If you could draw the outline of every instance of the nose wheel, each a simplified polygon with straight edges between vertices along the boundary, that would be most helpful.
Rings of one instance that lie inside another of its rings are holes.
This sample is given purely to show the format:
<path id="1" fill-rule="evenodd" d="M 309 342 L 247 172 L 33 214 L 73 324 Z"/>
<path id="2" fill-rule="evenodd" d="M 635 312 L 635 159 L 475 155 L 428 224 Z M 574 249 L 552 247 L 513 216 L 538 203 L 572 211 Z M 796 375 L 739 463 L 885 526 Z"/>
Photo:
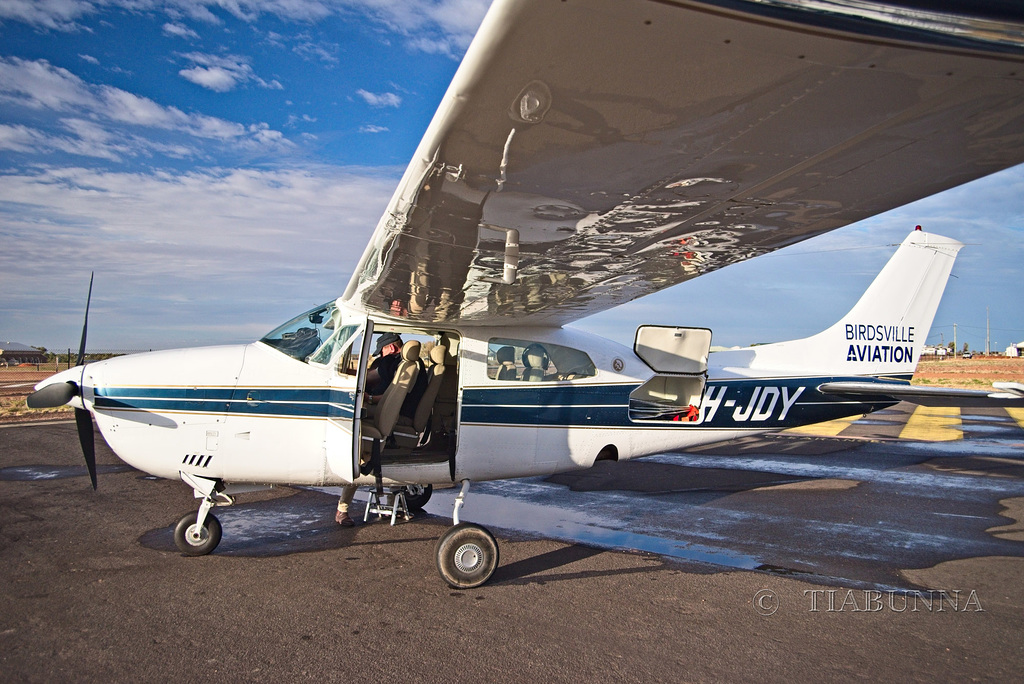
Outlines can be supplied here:
<path id="1" fill-rule="evenodd" d="M 215 516 L 208 514 L 202 523 L 197 523 L 197 513 L 188 513 L 180 519 L 175 528 L 174 535 L 175 545 L 185 554 L 191 556 L 207 555 L 215 549 L 221 540 L 222 532 L 221 524 Z"/>
<path id="2" fill-rule="evenodd" d="M 228 505 L 234 501 L 231 497 L 223 493 L 224 485 L 218 480 L 192 475 L 180 472 L 181 479 L 194 488 L 197 498 L 203 498 L 196 514 L 189 513 L 182 517 L 175 527 L 174 536 L 175 543 L 179 550 L 189 556 L 200 556 L 209 554 L 215 549 L 221 540 L 222 528 L 218 519 L 208 512 L 216 505 Z"/>
<path id="3" fill-rule="evenodd" d="M 439 540 L 436 549 L 436 560 L 438 571 L 446 583 L 457 589 L 468 589 L 483 585 L 493 574 L 499 562 L 499 551 L 497 543 L 492 534 L 484 527 L 470 523 L 461 523 L 447 531 Z"/>

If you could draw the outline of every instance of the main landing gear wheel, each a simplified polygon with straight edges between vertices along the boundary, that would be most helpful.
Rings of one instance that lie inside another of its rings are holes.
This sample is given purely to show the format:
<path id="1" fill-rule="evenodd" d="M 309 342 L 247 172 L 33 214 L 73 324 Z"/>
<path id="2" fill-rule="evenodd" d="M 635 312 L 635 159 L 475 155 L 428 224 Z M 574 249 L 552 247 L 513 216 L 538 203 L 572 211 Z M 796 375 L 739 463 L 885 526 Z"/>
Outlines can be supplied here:
<path id="1" fill-rule="evenodd" d="M 493 536 L 486 528 L 470 523 L 461 523 L 448 530 L 439 540 L 436 549 L 436 564 L 442 579 L 452 587 L 458 589 L 468 589 L 482 585 L 491 577 L 498 565 L 499 557 L 498 546 Z"/>
<path id="2" fill-rule="evenodd" d="M 423 509 L 431 497 L 432 493 L 432 484 L 425 485 L 410 485 L 405 488 L 405 497 L 407 506 L 412 511 L 418 511 Z"/>
<path id="3" fill-rule="evenodd" d="M 196 526 L 197 514 L 193 512 L 187 514 L 180 519 L 175 528 L 174 535 L 175 543 L 179 550 L 190 556 L 198 556 L 210 554 L 219 544 L 222 534 L 222 528 L 217 517 L 208 514 L 202 527 Z"/>

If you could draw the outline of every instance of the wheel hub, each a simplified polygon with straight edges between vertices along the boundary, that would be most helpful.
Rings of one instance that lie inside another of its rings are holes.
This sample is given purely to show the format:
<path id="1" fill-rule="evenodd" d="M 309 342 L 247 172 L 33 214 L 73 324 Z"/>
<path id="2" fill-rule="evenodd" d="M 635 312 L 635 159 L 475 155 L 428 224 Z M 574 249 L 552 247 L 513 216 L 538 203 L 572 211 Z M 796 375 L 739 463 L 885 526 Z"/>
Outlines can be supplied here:
<path id="1" fill-rule="evenodd" d="M 194 546 L 199 546 L 205 542 L 208 537 L 208 530 L 204 527 L 193 524 L 187 530 L 185 536 L 187 541 Z"/>
<path id="2" fill-rule="evenodd" d="M 472 543 L 466 543 L 459 547 L 454 554 L 454 564 L 459 571 L 466 573 L 471 572 L 477 568 L 482 564 L 484 555 L 483 551 L 480 546 Z"/>

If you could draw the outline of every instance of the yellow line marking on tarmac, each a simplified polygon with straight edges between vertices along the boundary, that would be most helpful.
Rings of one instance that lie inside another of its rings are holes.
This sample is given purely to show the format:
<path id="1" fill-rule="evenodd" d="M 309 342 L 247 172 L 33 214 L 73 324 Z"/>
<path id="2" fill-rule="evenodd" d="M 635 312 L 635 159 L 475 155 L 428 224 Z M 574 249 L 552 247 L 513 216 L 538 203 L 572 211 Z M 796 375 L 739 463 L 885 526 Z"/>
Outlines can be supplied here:
<path id="1" fill-rule="evenodd" d="M 857 420 L 864 416 L 858 415 L 845 418 L 837 419 L 788 429 L 782 432 L 789 434 L 796 434 L 808 436 L 829 437 L 835 437 Z"/>
<path id="2" fill-rule="evenodd" d="M 962 424 L 960 407 L 929 407 L 919 406 L 910 417 L 900 434 L 899 438 L 923 441 L 953 441 L 963 439 L 963 433 L 959 428 Z"/>
<path id="3" fill-rule="evenodd" d="M 1014 419 L 1021 428 L 1024 428 L 1024 408 L 1014 407 L 1007 407 L 1004 409 L 1010 417 Z"/>

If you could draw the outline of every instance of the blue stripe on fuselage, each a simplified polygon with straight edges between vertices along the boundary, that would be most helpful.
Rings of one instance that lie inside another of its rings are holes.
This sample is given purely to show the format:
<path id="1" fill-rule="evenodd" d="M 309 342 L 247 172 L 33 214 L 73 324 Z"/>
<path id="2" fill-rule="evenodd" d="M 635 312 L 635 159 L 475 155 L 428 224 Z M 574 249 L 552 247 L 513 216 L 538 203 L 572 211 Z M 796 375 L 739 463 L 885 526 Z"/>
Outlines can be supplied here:
<path id="1" fill-rule="evenodd" d="M 800 378 L 741 379 L 707 382 L 698 422 L 688 422 L 682 419 L 686 407 L 657 419 L 645 419 L 630 415 L 630 393 L 640 385 L 574 385 L 535 387 L 470 388 L 463 391 L 461 423 L 512 426 L 644 427 L 778 430 L 874 411 L 898 403 L 895 399 L 882 395 L 855 400 L 819 392 L 816 388 L 823 383 L 844 380 L 871 382 L 873 378 L 804 377 Z"/>
<path id="2" fill-rule="evenodd" d="M 353 415 L 354 396 L 351 391 L 322 388 L 275 388 L 169 387 L 165 388 L 103 387 L 95 389 L 95 406 L 101 410 L 136 410 L 154 412 L 178 412 L 261 416 L 351 419 Z"/>
<path id="3" fill-rule="evenodd" d="M 871 382 L 873 378 L 855 377 L 723 379 L 706 383 L 699 421 L 673 420 L 675 414 L 682 418 L 686 407 L 657 419 L 644 419 L 638 411 L 630 416 L 630 394 L 640 386 L 636 384 L 603 385 L 589 384 L 526 385 L 464 389 L 462 399 L 461 423 L 506 426 L 545 426 L 609 428 L 630 427 L 779 430 L 873 411 L 893 405 L 898 401 L 884 395 L 859 399 L 823 394 L 816 389 L 821 383 L 848 380 Z M 353 415 L 353 391 L 324 388 L 289 388 L 157 387 L 137 388 L 105 387 L 95 389 L 95 406 L 100 409 L 260 416 L 351 419 Z"/>

